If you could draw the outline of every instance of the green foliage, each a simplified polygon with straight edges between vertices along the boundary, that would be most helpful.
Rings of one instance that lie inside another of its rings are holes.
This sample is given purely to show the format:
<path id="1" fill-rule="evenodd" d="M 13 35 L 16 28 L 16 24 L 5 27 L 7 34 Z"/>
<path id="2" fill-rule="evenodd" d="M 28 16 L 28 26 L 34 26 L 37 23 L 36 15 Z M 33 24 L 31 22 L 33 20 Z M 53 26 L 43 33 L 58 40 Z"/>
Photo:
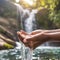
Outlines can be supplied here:
<path id="1" fill-rule="evenodd" d="M 55 23 L 58 28 L 60 28 L 60 9 L 57 14 L 55 10 L 54 12 L 50 14 L 50 19 Z"/>
<path id="2" fill-rule="evenodd" d="M 55 25 L 59 28 L 60 28 L 60 11 L 59 11 L 55 9 L 60 7 L 58 6 L 60 3 L 59 4 L 60 1 L 58 0 L 48 0 L 48 1 L 50 5 L 49 9 L 50 9 L 49 17 L 51 21 L 52 20 Z M 54 2 L 54 3 L 53 4 L 53 2 Z"/>
<path id="3" fill-rule="evenodd" d="M 14 46 L 10 44 L 6 43 L 5 42 L 4 47 L 9 49 L 14 48 Z"/>
<path id="4" fill-rule="evenodd" d="M 37 0 L 36 5 L 37 8 L 41 10 L 40 7 L 43 7 L 48 9 L 49 11 L 48 16 L 47 13 L 43 14 L 45 12 L 43 11 L 39 16 L 38 14 L 38 19 L 39 21 L 38 22 L 41 26 L 41 23 L 44 28 L 49 28 L 48 25 L 48 24 L 50 24 L 50 26 L 52 25 L 50 23 L 51 23 L 52 20 L 53 25 L 57 26 L 57 28 L 60 28 L 60 19 L 59 21 L 60 17 L 60 10 L 59 12 L 60 8 L 59 10 L 60 6 L 60 0 Z M 46 18 L 44 18 L 45 15 Z M 49 21 L 51 22 L 49 23 L 49 22 Z M 40 12 L 41 12 L 41 11 L 40 10 Z M 47 10 L 47 12 L 48 12 L 48 11 Z M 42 14 L 42 15 L 41 16 L 41 14 Z M 46 21 L 45 22 L 45 20 L 46 20 Z"/>

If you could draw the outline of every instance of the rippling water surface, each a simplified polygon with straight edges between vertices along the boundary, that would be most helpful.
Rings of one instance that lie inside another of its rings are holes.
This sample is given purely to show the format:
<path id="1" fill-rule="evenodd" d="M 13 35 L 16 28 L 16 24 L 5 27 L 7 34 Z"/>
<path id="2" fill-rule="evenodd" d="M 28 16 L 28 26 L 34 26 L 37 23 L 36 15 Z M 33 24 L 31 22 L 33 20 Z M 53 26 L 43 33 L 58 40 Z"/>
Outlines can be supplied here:
<path id="1" fill-rule="evenodd" d="M 20 49 L 16 49 L 15 47 L 15 49 L 3 50 L 0 51 L 0 60 L 20 60 L 21 56 L 21 54 Z"/>
<path id="2" fill-rule="evenodd" d="M 35 49 L 33 55 L 33 59 L 37 58 L 36 59 L 36 60 L 40 60 L 41 59 L 41 60 L 45 59 L 51 59 L 52 60 L 54 57 L 54 60 L 57 60 L 55 59 L 60 60 L 60 48 L 42 48 L 40 49 Z M 0 51 L 0 60 L 21 60 L 21 50 L 20 52 L 21 49 L 14 48 L 16 49 L 3 50 Z M 38 58 L 39 56 L 40 58 L 40 59 Z M 43 58 L 44 59 L 42 59 L 42 58 Z"/>

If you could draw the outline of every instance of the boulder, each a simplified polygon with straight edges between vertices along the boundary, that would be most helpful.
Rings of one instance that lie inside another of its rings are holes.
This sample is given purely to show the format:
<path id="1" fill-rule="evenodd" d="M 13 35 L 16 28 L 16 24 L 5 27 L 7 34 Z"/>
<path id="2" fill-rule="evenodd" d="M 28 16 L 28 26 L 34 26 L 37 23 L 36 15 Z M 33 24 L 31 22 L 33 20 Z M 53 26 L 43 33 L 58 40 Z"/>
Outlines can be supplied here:
<path id="1" fill-rule="evenodd" d="M 11 49 L 15 47 L 16 45 L 15 41 L 12 40 L 3 36 L 4 35 L 0 34 L 0 50 L 7 49 Z"/>

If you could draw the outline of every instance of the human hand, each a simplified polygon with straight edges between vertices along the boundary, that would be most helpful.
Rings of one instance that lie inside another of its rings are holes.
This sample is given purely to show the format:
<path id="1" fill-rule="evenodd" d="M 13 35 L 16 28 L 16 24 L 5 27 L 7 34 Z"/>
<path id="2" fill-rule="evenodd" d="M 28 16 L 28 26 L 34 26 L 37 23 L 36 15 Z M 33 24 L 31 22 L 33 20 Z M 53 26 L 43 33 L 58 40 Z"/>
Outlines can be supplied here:
<path id="1" fill-rule="evenodd" d="M 26 32 L 22 31 L 21 31 L 17 33 L 20 40 L 27 46 L 32 49 L 34 49 L 43 43 L 47 41 L 47 36 L 44 35 L 44 32 L 38 33 L 35 34 L 35 31 L 34 34 L 28 34 Z"/>

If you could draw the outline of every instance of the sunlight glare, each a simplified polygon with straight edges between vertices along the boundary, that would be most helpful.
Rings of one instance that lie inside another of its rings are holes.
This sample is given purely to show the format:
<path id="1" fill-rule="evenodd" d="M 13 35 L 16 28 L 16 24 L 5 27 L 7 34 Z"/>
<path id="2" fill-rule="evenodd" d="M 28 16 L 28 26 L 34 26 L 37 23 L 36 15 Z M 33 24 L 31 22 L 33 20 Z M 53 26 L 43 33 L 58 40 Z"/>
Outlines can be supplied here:
<path id="1" fill-rule="evenodd" d="M 19 1 L 20 0 L 16 0 L 17 4 Z"/>
<path id="2" fill-rule="evenodd" d="M 33 5 L 33 1 L 31 0 L 23 0 L 30 5 Z"/>

